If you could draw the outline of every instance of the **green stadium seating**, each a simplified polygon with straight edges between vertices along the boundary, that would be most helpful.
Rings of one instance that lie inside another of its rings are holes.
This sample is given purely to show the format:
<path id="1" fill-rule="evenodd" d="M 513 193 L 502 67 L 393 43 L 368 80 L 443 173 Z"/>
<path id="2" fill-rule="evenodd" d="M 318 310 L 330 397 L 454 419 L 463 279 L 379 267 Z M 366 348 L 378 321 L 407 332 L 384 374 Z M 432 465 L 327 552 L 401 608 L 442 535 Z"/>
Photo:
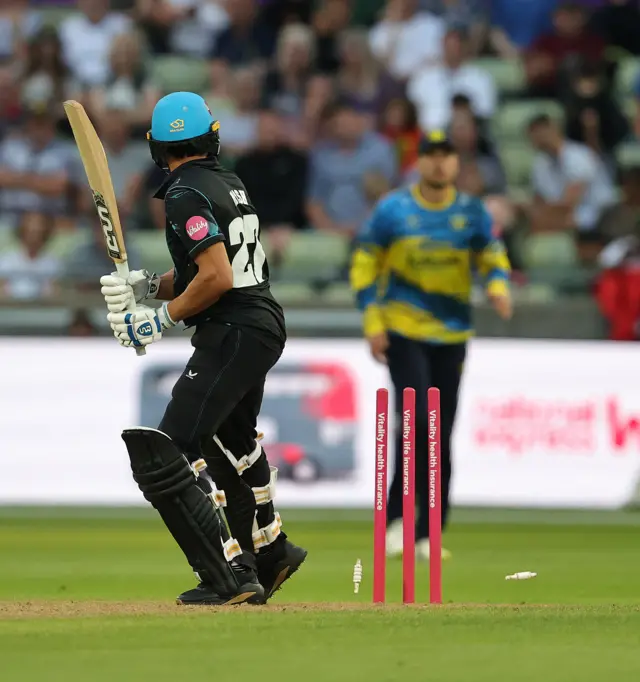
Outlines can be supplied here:
<path id="1" fill-rule="evenodd" d="M 535 117 L 542 114 L 546 114 L 560 121 L 563 119 L 563 111 L 560 105 L 554 100 L 525 100 L 504 103 L 500 108 L 493 121 L 493 131 L 497 140 L 523 140 L 527 134 L 527 127 L 530 121 Z"/>
<path id="2" fill-rule="evenodd" d="M 529 146 L 525 144 L 502 144 L 500 148 L 500 154 L 510 186 L 513 186 L 519 189 L 528 187 L 530 185 L 532 164 L 533 164 L 534 150 Z"/>
<path id="3" fill-rule="evenodd" d="M 42 19 L 43 25 L 55 27 L 57 28 L 64 19 L 71 14 L 77 11 L 74 7 L 60 7 L 53 6 L 49 7 L 42 7 L 37 10 Z"/>
<path id="4" fill-rule="evenodd" d="M 151 69 L 152 79 L 165 94 L 175 91 L 186 91 L 201 92 L 206 89 L 208 81 L 208 64 L 205 60 L 201 60 L 178 56 L 156 56 L 150 59 L 149 65 Z"/>
<path id="5" fill-rule="evenodd" d="M 521 62 L 517 60 L 507 60 L 490 57 L 476 59 L 473 63 L 491 74 L 500 93 L 509 93 L 518 91 L 523 89 L 525 85 L 524 73 Z"/>
<path id="6" fill-rule="evenodd" d="M 131 241 L 132 246 L 136 249 L 145 268 L 153 272 L 162 273 L 167 272 L 172 266 L 172 262 L 166 244 L 164 232 L 159 231 L 157 232 L 132 232 L 127 235 L 127 241 Z"/>
<path id="7" fill-rule="evenodd" d="M 271 284 L 271 288 L 275 297 L 281 304 L 294 306 L 307 303 L 314 298 L 314 294 L 310 286 L 304 283 L 286 282 L 280 282 L 276 281 Z"/>
<path id="8" fill-rule="evenodd" d="M 63 259 L 71 254 L 75 249 L 84 244 L 91 238 L 89 230 L 76 230 L 70 231 L 59 232 L 54 235 L 48 246 L 48 251 L 53 255 Z"/>
<path id="9" fill-rule="evenodd" d="M 619 165 L 624 168 L 627 167 L 640 165 L 640 143 L 635 142 L 632 142 L 621 145 L 616 152 L 616 157 Z"/>
<path id="10" fill-rule="evenodd" d="M 280 271 L 281 278 L 292 280 L 299 279 L 308 281 L 317 277 L 321 277 L 333 274 L 345 265 L 348 257 L 349 243 L 348 238 L 338 235 L 309 230 L 294 234 Z"/>
<path id="11" fill-rule="evenodd" d="M 616 89 L 619 97 L 622 99 L 634 95 L 634 86 L 640 74 L 640 58 L 632 57 L 628 57 L 620 61 L 616 76 Z"/>
<path id="12" fill-rule="evenodd" d="M 523 258 L 527 267 L 531 269 L 548 268 L 577 268 L 578 260 L 574 237 L 571 233 L 557 232 L 559 233 L 535 234 L 528 235 L 523 244 Z"/>

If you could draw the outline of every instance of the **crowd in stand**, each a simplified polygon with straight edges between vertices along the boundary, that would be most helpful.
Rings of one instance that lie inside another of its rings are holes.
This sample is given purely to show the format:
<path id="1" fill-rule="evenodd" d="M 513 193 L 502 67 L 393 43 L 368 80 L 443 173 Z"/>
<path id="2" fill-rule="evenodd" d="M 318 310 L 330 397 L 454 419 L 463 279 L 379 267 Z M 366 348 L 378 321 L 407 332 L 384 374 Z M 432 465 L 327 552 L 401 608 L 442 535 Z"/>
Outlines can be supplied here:
<path id="1" fill-rule="evenodd" d="M 120 209 L 128 231 L 160 231 L 165 227 L 161 202 L 149 199 L 162 174 L 151 162 L 144 138 L 154 104 L 169 87 L 156 65 L 173 56 L 204 67 L 208 82 L 199 89 L 220 121 L 224 163 L 234 166 L 246 184 L 258 210 L 276 269 L 296 231 L 311 230 L 353 238 L 377 199 L 394 186 L 412 181 L 420 131 L 447 128 L 461 159 L 460 190 L 484 197 L 507 241 L 515 267 L 526 279 L 517 234 L 571 234 L 580 267 L 595 265 L 603 247 L 615 239 L 632 238 L 624 260 L 640 236 L 640 172 L 635 166 L 621 170 L 616 151 L 640 132 L 634 101 L 617 97 L 622 62 L 640 54 L 640 9 L 637 0 L 202 0 L 5 0 L 0 7 L 0 294 L 25 300 L 50 295 L 59 279 L 70 276 L 88 280 L 108 269 L 80 165 L 61 104 L 68 97 L 83 102 L 97 126 L 108 156 Z M 528 102 L 554 100 L 562 110 L 560 121 L 543 113 L 525 121 L 518 134 L 535 148 L 527 191 L 515 193 L 496 124 L 505 102 Z M 490 65 L 517 65 L 523 74 L 521 86 L 505 92 Z M 51 250 L 52 241 L 66 246 Z"/>

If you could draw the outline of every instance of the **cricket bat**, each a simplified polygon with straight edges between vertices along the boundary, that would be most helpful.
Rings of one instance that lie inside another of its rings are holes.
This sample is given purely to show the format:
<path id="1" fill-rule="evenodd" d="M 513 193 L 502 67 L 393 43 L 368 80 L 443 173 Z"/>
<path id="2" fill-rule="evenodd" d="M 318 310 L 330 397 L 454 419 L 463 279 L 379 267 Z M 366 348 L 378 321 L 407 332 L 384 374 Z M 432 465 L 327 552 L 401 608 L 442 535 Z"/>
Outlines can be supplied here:
<path id="1" fill-rule="evenodd" d="M 70 100 L 63 103 L 65 112 L 71 126 L 87 177 L 103 232 L 108 255 L 115 264 L 118 275 L 126 279 L 129 275 L 126 249 L 114 191 L 105 151 L 95 129 L 82 105 L 76 101 Z M 137 355 L 141 356 L 146 354 L 145 348 L 136 348 Z M 135 302 L 129 308 L 130 312 L 135 309 Z"/>

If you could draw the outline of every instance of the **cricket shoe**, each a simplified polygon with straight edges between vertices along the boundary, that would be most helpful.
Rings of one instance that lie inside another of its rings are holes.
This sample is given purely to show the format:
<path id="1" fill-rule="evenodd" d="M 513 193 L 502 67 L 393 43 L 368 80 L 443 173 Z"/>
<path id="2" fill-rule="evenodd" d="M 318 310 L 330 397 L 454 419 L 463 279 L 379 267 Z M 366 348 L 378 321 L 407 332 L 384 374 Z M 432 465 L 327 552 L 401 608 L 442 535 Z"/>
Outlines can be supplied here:
<path id="1" fill-rule="evenodd" d="M 419 560 L 428 561 L 430 558 L 430 546 L 429 539 L 425 538 L 417 541 L 416 544 L 416 558 Z M 447 560 L 451 559 L 452 555 L 450 551 L 443 547 L 441 549 L 441 556 L 442 560 Z"/>
<path id="2" fill-rule="evenodd" d="M 177 604 L 190 606 L 194 605 L 209 606 L 234 605 L 246 603 L 254 605 L 266 603 L 265 590 L 258 580 L 256 573 L 250 568 L 233 562 L 232 567 L 238 581 L 238 591 L 232 595 L 221 595 L 210 583 L 202 582 L 196 587 L 186 591 L 177 597 Z"/>
<path id="3" fill-rule="evenodd" d="M 307 550 L 293 544 L 282 534 L 266 552 L 261 550 L 257 556 L 258 575 L 260 583 L 264 588 L 267 600 L 298 570 L 307 557 Z"/>
<path id="4" fill-rule="evenodd" d="M 398 558 L 402 556 L 403 546 L 403 526 L 402 519 L 396 519 L 388 524 L 386 535 L 386 555 L 390 558 Z"/>

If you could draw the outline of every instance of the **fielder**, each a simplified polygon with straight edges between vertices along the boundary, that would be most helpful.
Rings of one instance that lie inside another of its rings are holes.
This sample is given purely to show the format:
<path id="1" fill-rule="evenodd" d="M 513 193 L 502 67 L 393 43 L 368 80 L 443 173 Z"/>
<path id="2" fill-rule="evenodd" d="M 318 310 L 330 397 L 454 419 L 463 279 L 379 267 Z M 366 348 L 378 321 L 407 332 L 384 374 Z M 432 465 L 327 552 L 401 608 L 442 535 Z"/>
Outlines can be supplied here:
<path id="1" fill-rule="evenodd" d="M 490 298 L 501 317 L 511 317 L 511 301 L 508 286 L 510 266 L 502 244 L 492 235 L 492 219 L 479 199 L 456 192 L 455 184 L 459 169 L 459 159 L 445 133 L 434 131 L 420 142 L 418 163 L 419 183 L 390 194 L 379 202 L 357 241 L 351 269 L 351 282 L 364 317 L 364 332 L 375 360 L 388 364 L 395 394 L 396 414 L 401 415 L 403 388 L 413 387 L 416 391 L 416 492 L 419 508 L 416 533 L 416 556 L 429 559 L 427 390 L 434 385 L 441 393 L 442 520 L 445 525 L 448 513 L 451 472 L 451 440 L 467 343 L 472 333 L 471 308 L 471 289 L 476 271 L 483 280 Z M 389 492 L 387 550 L 390 555 L 402 554 L 402 433 L 398 427 L 395 451 L 395 473 Z M 450 554 L 444 549 L 443 558 Z"/>
<path id="2" fill-rule="evenodd" d="M 287 337 L 282 309 L 270 292 L 268 266 L 260 239 L 259 219 L 239 177 L 219 165 L 219 127 L 204 100 L 196 94 L 178 91 L 161 99 L 154 110 L 148 138 L 152 159 L 169 174 L 155 196 L 166 203 L 166 241 L 175 267 L 161 276 L 133 270 L 126 282 L 114 273 L 101 278 L 102 291 L 110 311 L 108 318 L 116 337 L 123 346 L 145 346 L 160 340 L 164 331 L 180 323 L 196 328 L 192 338 L 193 354 L 173 390 L 172 397 L 158 430 L 139 428 L 123 432 L 134 477 L 147 500 L 157 509 L 200 581 L 198 586 L 178 596 L 179 604 L 263 603 L 304 562 L 306 551 L 288 542 L 273 504 L 275 475 L 257 438 L 256 423 L 261 406 L 266 375 L 280 357 Z M 133 314 L 125 311 L 133 296 L 137 304 L 152 298 L 165 301 L 158 309 L 139 304 Z M 219 510 L 223 506 L 228 528 Z"/>

